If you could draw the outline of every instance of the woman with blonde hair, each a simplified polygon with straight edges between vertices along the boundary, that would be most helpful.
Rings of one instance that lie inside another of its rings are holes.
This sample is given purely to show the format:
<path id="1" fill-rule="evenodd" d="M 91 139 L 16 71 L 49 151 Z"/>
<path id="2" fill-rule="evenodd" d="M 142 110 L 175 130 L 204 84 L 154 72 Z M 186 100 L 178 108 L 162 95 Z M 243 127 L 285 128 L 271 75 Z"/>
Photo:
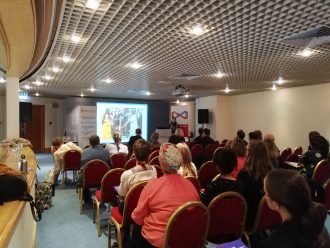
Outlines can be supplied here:
<path id="1" fill-rule="evenodd" d="M 178 174 L 179 174 L 185 177 L 186 176 L 192 176 L 197 178 L 197 170 L 195 165 L 192 161 L 192 158 L 190 150 L 188 146 L 184 143 L 179 143 L 176 145 L 180 152 L 182 156 L 182 163 L 179 170 L 178 169 Z"/>

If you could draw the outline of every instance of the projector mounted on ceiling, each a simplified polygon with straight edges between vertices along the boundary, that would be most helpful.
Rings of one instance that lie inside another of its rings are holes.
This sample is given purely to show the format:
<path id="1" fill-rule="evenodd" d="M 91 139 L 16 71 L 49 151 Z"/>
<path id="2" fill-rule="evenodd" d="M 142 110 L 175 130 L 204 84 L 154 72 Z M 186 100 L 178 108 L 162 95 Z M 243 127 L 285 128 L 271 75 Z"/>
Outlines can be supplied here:
<path id="1" fill-rule="evenodd" d="M 172 93 L 173 96 L 183 96 L 187 94 L 189 94 L 189 90 L 182 85 L 177 85 L 179 86 L 176 86 L 174 91 Z"/>

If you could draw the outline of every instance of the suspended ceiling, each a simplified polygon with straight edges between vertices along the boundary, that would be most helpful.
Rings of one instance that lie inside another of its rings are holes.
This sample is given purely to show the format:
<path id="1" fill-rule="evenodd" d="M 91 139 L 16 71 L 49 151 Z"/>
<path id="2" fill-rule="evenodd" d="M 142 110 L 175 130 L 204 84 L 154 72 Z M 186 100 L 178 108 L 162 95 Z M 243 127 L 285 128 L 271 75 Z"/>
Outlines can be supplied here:
<path id="1" fill-rule="evenodd" d="M 63 5 L 59 29 L 47 58 L 41 67 L 32 77 L 21 83 L 22 90 L 27 84 L 31 87 L 28 91 L 30 95 L 38 93 L 42 96 L 83 96 L 141 99 L 177 99 L 171 95 L 176 85 L 182 85 L 189 89 L 189 98 L 219 94 L 227 94 L 231 95 L 270 90 L 280 76 L 285 82 L 277 88 L 283 88 L 326 83 L 330 83 L 330 43 L 312 45 L 312 56 L 304 57 L 299 54 L 307 47 L 289 44 L 283 40 L 321 26 L 330 26 L 330 1 L 307 0 L 303 1 L 257 1 L 236 0 L 226 1 L 194 0 L 168 1 L 160 0 L 145 1 L 127 0 L 102 0 L 99 9 L 93 10 L 85 7 L 86 0 L 67 0 Z M 198 35 L 191 33 L 191 29 L 195 24 L 205 28 L 205 33 Z M 70 41 L 73 34 L 80 36 L 81 40 L 77 43 Z M 180 80 L 175 76 L 188 73 L 192 76 Z M 131 63 L 138 63 L 143 66 L 137 69 L 130 68 Z M 37 80 L 42 81 L 45 85 L 37 86 L 32 83 Z M 65 64 L 62 56 L 68 56 L 71 60 Z M 220 71 L 225 75 L 219 78 L 214 75 Z M 231 91 L 227 93 L 223 92 L 227 84 Z M 58 73 L 53 71 L 53 67 L 59 67 Z M 91 86 L 95 88 L 95 92 L 90 91 Z"/>

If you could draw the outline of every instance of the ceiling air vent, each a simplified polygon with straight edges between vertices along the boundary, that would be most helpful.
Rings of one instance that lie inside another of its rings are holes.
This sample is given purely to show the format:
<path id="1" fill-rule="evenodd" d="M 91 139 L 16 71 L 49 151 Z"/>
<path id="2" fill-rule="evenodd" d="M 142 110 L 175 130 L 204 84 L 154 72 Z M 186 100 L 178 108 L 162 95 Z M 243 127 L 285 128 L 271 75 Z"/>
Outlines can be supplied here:
<path id="1" fill-rule="evenodd" d="M 330 43 L 330 28 L 325 26 L 320 26 L 322 27 L 315 28 L 299 34 L 295 35 L 294 35 L 283 40 L 280 42 L 287 44 L 302 47 L 307 47 L 311 48 Z"/>
<path id="2" fill-rule="evenodd" d="M 181 80 L 190 80 L 195 79 L 200 77 L 199 75 L 188 73 L 183 73 L 170 77 L 170 79 Z"/>

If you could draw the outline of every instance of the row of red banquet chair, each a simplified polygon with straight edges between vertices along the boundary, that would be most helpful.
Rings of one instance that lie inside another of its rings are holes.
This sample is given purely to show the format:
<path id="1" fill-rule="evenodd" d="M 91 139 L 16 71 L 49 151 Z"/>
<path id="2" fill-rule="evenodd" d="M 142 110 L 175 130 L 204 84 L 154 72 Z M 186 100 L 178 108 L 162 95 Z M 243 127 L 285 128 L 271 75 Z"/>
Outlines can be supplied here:
<path id="1" fill-rule="evenodd" d="M 120 180 L 122 173 L 126 170 L 123 168 L 117 168 L 109 170 L 108 166 L 105 162 L 101 160 L 96 159 L 88 162 L 84 168 L 83 173 L 83 185 L 79 188 L 80 210 L 80 214 L 84 213 L 83 212 L 83 188 L 101 188 L 95 192 L 93 208 L 93 221 L 95 224 L 95 215 L 97 218 L 98 236 L 101 237 L 100 218 L 100 205 L 105 203 L 109 203 L 116 200 L 117 193 L 114 186 L 118 186 L 120 184 Z M 156 169 L 157 173 L 157 177 L 161 177 L 163 174 L 163 170 L 157 165 L 153 165 Z"/>
<path id="2" fill-rule="evenodd" d="M 249 247 L 251 247 L 248 235 L 252 235 L 260 231 L 264 230 L 281 223 L 281 219 L 279 214 L 269 208 L 264 197 L 260 201 L 254 225 L 250 227 L 245 226 L 247 207 L 246 200 L 239 194 L 235 192 L 225 192 L 214 198 L 207 207 L 200 202 L 189 202 L 181 206 L 173 213 L 169 219 L 166 227 L 164 243 L 163 247 L 189 247 L 191 248 L 204 247 L 208 241 L 218 244 L 234 240 L 243 237 Z M 124 243 L 129 242 L 130 238 L 130 227 L 132 223 L 131 215 L 137 205 L 140 194 L 147 182 L 140 182 L 132 187 L 126 196 L 125 201 L 123 215 L 120 214 L 118 207 L 112 208 L 111 215 L 108 226 L 108 233 L 111 234 L 111 226 L 115 226 L 119 248 L 124 247 Z M 109 235 L 108 240 L 108 247 L 111 247 L 111 238 Z"/>

